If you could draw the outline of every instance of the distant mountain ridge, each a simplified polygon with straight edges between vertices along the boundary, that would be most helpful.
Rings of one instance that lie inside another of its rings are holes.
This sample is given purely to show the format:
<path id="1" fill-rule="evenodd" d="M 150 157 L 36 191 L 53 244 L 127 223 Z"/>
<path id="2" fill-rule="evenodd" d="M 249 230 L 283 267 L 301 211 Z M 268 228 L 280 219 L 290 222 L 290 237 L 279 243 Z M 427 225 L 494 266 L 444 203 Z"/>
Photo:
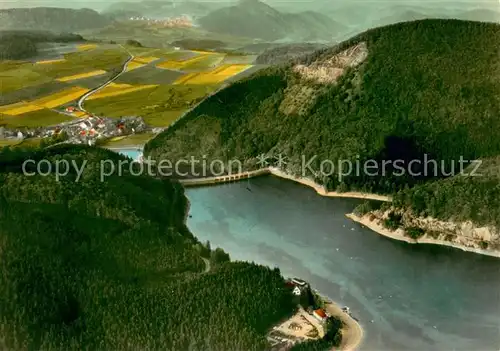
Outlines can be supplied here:
<path id="1" fill-rule="evenodd" d="M 199 2 L 195 1 L 174 2 L 166 0 L 156 1 L 148 1 L 146 0 L 141 2 L 117 2 L 112 4 L 103 11 L 103 14 L 110 15 L 128 13 L 132 13 L 136 16 L 142 16 L 159 19 L 176 16 L 187 15 L 194 17 L 194 18 L 206 15 L 211 11 L 224 6 L 225 4 Z"/>
<path id="2" fill-rule="evenodd" d="M 109 19 L 95 11 L 90 9 L 81 9 L 77 10 L 73 9 L 61 8 L 38 7 L 36 8 L 16 8 L 0 10 L 0 30 L 50 30 L 54 32 L 74 32 L 86 29 L 90 29 L 104 27 L 112 22 Z"/>
<path id="3" fill-rule="evenodd" d="M 258 0 L 244 0 L 235 5 L 216 10 L 205 16 L 199 19 L 198 24 L 206 30 L 217 33 L 230 33 L 235 35 L 272 41 L 280 40 L 288 38 L 295 41 L 310 41 L 317 40 L 330 41 L 339 33 L 346 30 L 345 26 L 337 22 L 325 15 L 311 11 L 295 13 L 287 13 L 281 12 L 266 4 Z"/>

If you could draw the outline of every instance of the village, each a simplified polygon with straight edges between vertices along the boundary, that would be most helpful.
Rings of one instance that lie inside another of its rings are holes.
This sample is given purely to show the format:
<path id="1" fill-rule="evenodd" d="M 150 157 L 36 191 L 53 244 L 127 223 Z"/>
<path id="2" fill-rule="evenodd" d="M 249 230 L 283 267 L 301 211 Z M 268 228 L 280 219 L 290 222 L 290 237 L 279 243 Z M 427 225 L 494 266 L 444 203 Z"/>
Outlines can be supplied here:
<path id="1" fill-rule="evenodd" d="M 149 25 L 153 25 L 162 27 L 167 28 L 189 28 L 194 26 L 192 20 L 187 16 L 183 16 L 165 19 L 154 19 L 143 16 L 136 16 L 134 17 L 130 17 L 129 20 L 134 21 L 140 21 L 145 22 Z"/>
<path id="2" fill-rule="evenodd" d="M 337 318 L 331 315 L 322 307 L 324 303 L 316 292 L 311 289 L 310 285 L 306 281 L 296 278 L 286 280 L 286 288 L 290 289 L 298 305 L 297 311 L 289 318 L 273 328 L 268 334 L 267 338 L 271 345 L 273 351 L 282 351 L 289 350 L 293 345 L 310 340 L 317 340 L 331 334 L 329 328 L 342 325 L 342 322 Z M 348 315 L 350 313 L 348 308 L 345 307 L 341 310 Z"/>
<path id="3" fill-rule="evenodd" d="M 118 137 L 149 132 L 159 133 L 163 128 L 152 128 L 146 125 L 142 117 L 138 116 L 130 116 L 119 118 L 100 117 L 92 115 L 86 115 L 86 116 L 52 126 L 31 128 L 7 128 L 0 125 L 0 139 L 9 140 L 19 140 L 20 142 L 26 139 L 41 139 L 47 143 L 57 138 L 58 143 L 85 144 L 92 146 L 96 144 L 113 138 Z M 72 106 L 68 106 L 64 111 L 69 114 L 75 112 L 76 108 Z"/>

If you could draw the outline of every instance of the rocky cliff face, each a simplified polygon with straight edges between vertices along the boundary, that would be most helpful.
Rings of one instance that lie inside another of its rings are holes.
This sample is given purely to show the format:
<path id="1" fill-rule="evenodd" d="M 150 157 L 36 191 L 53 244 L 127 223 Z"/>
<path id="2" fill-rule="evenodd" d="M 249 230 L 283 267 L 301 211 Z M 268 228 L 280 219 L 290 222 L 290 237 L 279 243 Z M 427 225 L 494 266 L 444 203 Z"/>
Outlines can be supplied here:
<path id="1" fill-rule="evenodd" d="M 443 221 L 430 217 L 423 218 L 414 216 L 410 211 L 404 211 L 392 208 L 384 211 L 373 211 L 364 216 L 371 222 L 375 221 L 382 226 L 391 213 L 394 213 L 401 216 L 400 228 L 396 230 L 395 234 L 401 235 L 413 242 L 420 243 L 431 243 L 442 244 L 444 241 L 455 245 L 451 245 L 477 249 L 500 250 L 500 229 L 492 226 L 479 226 L 470 221 L 464 222 Z M 423 235 L 416 239 L 412 239 L 408 233 L 408 228 L 419 228 L 423 231 Z"/>

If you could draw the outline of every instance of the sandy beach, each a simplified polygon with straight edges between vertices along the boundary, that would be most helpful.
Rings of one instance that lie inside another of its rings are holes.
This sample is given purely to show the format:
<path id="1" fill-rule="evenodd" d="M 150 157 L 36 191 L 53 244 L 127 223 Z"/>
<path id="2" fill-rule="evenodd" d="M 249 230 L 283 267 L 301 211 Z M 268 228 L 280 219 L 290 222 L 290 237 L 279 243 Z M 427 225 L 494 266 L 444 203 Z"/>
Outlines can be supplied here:
<path id="1" fill-rule="evenodd" d="M 360 324 L 355 320 L 347 313 L 343 311 L 340 306 L 333 301 L 327 297 L 316 291 L 323 299 L 325 302 L 325 310 L 331 315 L 339 318 L 344 324 L 342 331 L 342 339 L 340 347 L 340 350 L 345 351 L 355 351 L 361 345 L 363 338 L 363 330 Z M 337 349 L 333 348 L 332 351 Z"/>
<path id="2" fill-rule="evenodd" d="M 370 221 L 369 216 L 360 217 L 352 213 L 345 215 L 350 219 L 363 225 L 379 234 L 392 239 L 406 242 L 412 244 L 431 244 L 451 247 L 469 252 L 500 258 L 500 251 L 494 250 L 486 250 L 478 248 L 470 247 L 443 240 L 440 240 L 426 237 L 415 240 L 404 235 L 404 231 L 400 229 L 393 231 L 386 228 L 376 220 Z"/>

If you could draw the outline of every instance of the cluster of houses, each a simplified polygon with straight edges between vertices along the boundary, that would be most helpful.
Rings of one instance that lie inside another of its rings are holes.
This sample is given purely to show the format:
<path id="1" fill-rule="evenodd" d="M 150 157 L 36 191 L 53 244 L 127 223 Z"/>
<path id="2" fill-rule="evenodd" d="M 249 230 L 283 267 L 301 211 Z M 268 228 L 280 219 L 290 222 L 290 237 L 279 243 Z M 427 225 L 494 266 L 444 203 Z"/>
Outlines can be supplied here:
<path id="1" fill-rule="evenodd" d="M 73 121 L 62 123 L 56 126 L 18 129 L 8 129 L 4 127 L 0 127 L 0 139 L 9 139 L 14 138 L 18 139 L 35 138 L 48 138 L 60 135 L 64 135 L 67 143 L 95 145 L 98 140 L 145 132 L 150 130 L 142 118 L 137 116 L 125 117 L 119 119 L 91 116 L 86 118 L 77 119 Z"/>
<path id="2" fill-rule="evenodd" d="M 300 297 L 301 296 L 312 295 L 311 286 L 305 281 L 297 278 L 293 278 L 286 281 L 287 286 L 292 289 L 292 293 L 296 296 Z M 310 313 L 321 323 L 327 322 L 328 317 L 327 313 L 321 308 L 317 308 L 315 309 L 310 309 Z"/>
<path id="3" fill-rule="evenodd" d="M 167 28 L 188 28 L 193 27 L 193 23 L 191 19 L 187 16 L 182 16 L 173 18 L 163 19 L 153 19 L 143 16 L 138 16 L 134 17 L 130 17 L 129 20 L 134 21 L 144 21 L 148 23 L 148 25 L 152 25 L 161 26 Z"/>

